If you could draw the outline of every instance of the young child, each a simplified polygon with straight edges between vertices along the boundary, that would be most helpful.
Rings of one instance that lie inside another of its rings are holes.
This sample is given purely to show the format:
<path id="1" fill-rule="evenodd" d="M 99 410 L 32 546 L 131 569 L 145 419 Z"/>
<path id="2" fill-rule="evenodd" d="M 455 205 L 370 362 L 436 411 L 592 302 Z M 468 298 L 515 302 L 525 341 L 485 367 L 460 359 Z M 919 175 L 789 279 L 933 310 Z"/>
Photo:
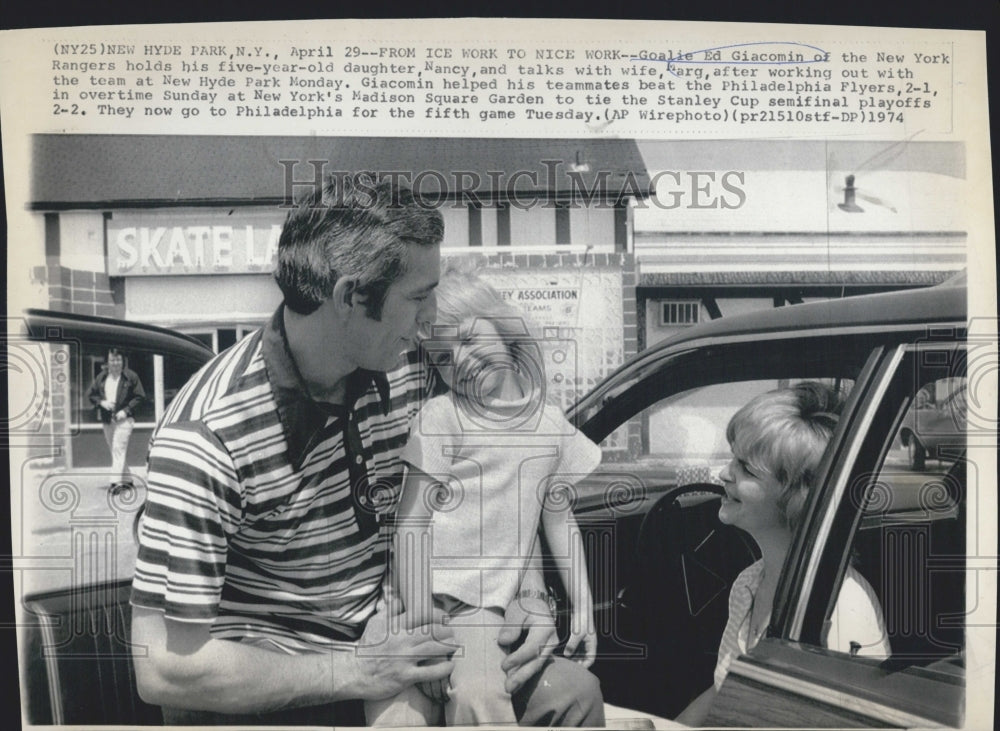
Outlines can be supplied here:
<path id="1" fill-rule="evenodd" d="M 521 580 L 526 571 L 537 571 L 538 541 L 540 532 L 559 570 L 572 607 L 571 633 L 564 652 L 589 667 L 596 655 L 592 600 L 586 572 L 582 542 L 566 492 L 601 462 L 601 450 L 571 426 L 558 408 L 544 404 L 545 377 L 540 351 L 522 316 L 485 282 L 469 273 L 446 271 L 437 289 L 438 317 L 432 336 L 422 338 L 422 352 L 432 371 L 433 393 L 417 416 L 402 457 L 408 466 L 397 518 L 393 573 L 410 625 L 420 625 L 436 607 L 446 613 L 455 634 L 455 668 L 449 681 L 409 689 L 393 698 L 365 704 L 369 725 L 408 726 L 438 724 L 442 707 L 447 725 L 517 725 L 501 666 L 505 654 L 496 641 L 508 605 L 522 595 Z"/>
<path id="2" fill-rule="evenodd" d="M 839 418 L 842 404 L 839 392 L 819 382 L 806 382 L 761 394 L 742 407 L 729 422 L 726 434 L 734 458 L 720 473 L 725 492 L 719 511 L 719 521 L 747 530 L 761 549 L 761 558 L 743 571 L 734 581 L 729 597 L 729 618 L 721 640 L 714 685 L 694 700 L 676 720 L 692 727 L 702 723 L 735 658 L 756 646 L 768 626 L 778 579 L 800 515 L 815 479 L 816 471 Z M 834 608 L 825 647 L 845 653 L 886 657 L 891 653 L 881 609 L 873 589 L 855 569 L 848 567 Z"/>

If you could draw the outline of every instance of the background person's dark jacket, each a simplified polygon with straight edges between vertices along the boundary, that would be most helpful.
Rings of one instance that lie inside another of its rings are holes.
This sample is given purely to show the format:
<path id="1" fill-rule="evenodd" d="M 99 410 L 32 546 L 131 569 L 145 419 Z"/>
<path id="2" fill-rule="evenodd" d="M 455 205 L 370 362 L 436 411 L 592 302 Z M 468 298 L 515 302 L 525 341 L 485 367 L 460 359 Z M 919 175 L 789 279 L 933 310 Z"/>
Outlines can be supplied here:
<path id="1" fill-rule="evenodd" d="M 123 409 L 128 416 L 133 416 L 135 411 L 146 398 L 144 390 L 137 374 L 127 368 L 123 368 L 119 381 L 113 410 L 109 411 L 101 407 L 100 402 L 105 399 L 104 386 L 109 374 L 106 365 L 95 379 L 88 393 L 88 398 L 95 407 L 99 420 L 104 423 L 111 423 L 113 415 Z"/>

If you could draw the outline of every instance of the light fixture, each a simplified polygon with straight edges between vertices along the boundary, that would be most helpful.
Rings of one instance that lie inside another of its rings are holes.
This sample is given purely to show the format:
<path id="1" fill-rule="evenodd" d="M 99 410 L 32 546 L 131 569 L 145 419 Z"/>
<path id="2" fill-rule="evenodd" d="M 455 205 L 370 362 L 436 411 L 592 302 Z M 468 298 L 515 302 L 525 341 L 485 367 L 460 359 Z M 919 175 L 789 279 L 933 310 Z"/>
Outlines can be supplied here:
<path id="1" fill-rule="evenodd" d="M 589 164 L 583 160 L 583 157 L 580 150 L 577 150 L 575 154 L 575 162 L 570 162 L 568 166 L 569 172 L 578 173 L 586 173 L 591 172 L 591 168 Z"/>
<path id="2" fill-rule="evenodd" d="M 852 213 L 862 212 L 865 210 L 856 204 L 856 198 L 855 175 L 846 175 L 844 193 L 844 202 L 837 205 L 842 210 Z"/>

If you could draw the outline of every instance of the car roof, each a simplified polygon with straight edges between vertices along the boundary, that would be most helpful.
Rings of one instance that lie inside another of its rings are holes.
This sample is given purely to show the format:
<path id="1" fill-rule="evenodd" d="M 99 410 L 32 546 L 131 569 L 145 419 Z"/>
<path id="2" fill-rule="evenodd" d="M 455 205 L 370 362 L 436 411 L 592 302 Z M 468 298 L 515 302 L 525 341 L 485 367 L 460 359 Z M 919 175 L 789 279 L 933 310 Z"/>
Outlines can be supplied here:
<path id="1" fill-rule="evenodd" d="M 961 328 L 967 324 L 967 290 L 962 280 L 954 279 L 930 288 L 869 295 L 863 295 L 763 310 L 745 314 L 724 317 L 687 328 L 632 357 L 610 374 L 566 411 L 571 420 L 578 419 L 612 391 L 657 365 L 669 353 L 717 343 L 751 342 L 808 336 L 835 336 L 857 333 L 868 334 L 923 330 L 930 326 Z"/>
<path id="2" fill-rule="evenodd" d="M 791 332 L 815 329 L 849 329 L 862 328 L 872 330 L 911 325 L 933 324 L 959 321 L 964 323 L 967 318 L 967 288 L 960 283 L 947 282 L 938 286 L 921 289 L 851 297 L 775 308 L 721 318 L 687 329 L 649 349 L 656 350 L 699 339 L 752 334 Z"/>
<path id="3" fill-rule="evenodd" d="M 39 309 L 29 309 L 24 312 L 25 334 L 29 339 L 44 341 L 77 340 L 88 344 L 122 348 L 126 350 L 139 350 L 180 357 L 200 364 L 206 362 L 214 356 L 212 349 L 193 337 L 162 327 L 117 319 Z"/>

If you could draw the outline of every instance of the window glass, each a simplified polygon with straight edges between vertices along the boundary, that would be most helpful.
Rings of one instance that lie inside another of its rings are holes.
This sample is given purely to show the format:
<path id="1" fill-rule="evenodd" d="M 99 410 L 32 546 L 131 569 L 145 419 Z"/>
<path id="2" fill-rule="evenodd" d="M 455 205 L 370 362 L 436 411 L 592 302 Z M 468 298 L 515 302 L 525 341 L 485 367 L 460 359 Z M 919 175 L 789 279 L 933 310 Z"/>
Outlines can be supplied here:
<path id="1" fill-rule="evenodd" d="M 684 368 L 684 376 L 719 380 L 662 397 L 629 419 L 627 460 L 610 448 L 614 434 L 600 444 L 607 458 L 589 482 L 605 492 L 600 503 L 620 510 L 620 516 L 610 527 L 606 520 L 588 523 L 586 511 L 577 516 L 594 549 L 614 545 L 615 555 L 591 553 L 591 583 L 597 598 L 617 595 L 621 599 L 614 616 L 603 616 L 608 635 L 601 638 L 603 653 L 612 648 L 626 658 L 619 664 L 603 664 L 602 685 L 624 698 L 644 687 L 648 695 L 643 709 L 664 717 L 675 717 L 689 701 L 712 684 L 722 636 L 728 620 L 730 590 L 735 578 L 761 555 L 751 535 L 720 521 L 716 490 L 698 483 L 720 483 L 719 474 L 732 457 L 725 432 L 732 415 L 757 395 L 806 380 L 797 378 L 746 378 L 747 374 L 796 373 L 789 360 L 778 361 L 774 370 L 758 363 L 729 367 L 733 360 L 724 356 L 725 368 L 719 370 Z M 647 389 L 676 389 L 678 380 L 662 372 L 638 386 L 646 402 L 654 400 Z M 848 396 L 853 380 L 819 379 Z M 646 655 L 643 663 L 629 662 L 628 651 L 638 645 Z M 637 510 L 623 498 L 649 497 L 646 510 Z M 671 677 L 670 689 L 652 688 L 665 677 Z M 683 658 L 683 673 L 677 673 L 678 658 Z M 689 486 L 689 490 L 672 491 L 674 486 Z M 599 504 L 591 494 L 589 504 Z"/>
<path id="2" fill-rule="evenodd" d="M 227 349 L 236 343 L 237 339 L 237 330 L 234 328 L 220 328 L 218 331 L 218 351 L 221 352 Z"/>
<path id="3" fill-rule="evenodd" d="M 71 377 L 69 381 L 71 385 L 72 423 L 79 425 L 100 425 L 99 418 L 88 397 L 90 388 L 97 376 L 104 370 L 106 359 L 106 347 L 84 343 L 80 349 L 80 357 L 70 358 Z M 125 367 L 135 372 L 143 387 L 146 397 L 134 414 L 137 423 L 150 424 L 157 421 L 155 391 L 159 387 L 155 378 L 154 359 L 156 354 L 140 351 L 129 351 L 123 348 L 126 355 Z M 164 407 L 168 405 L 178 391 L 196 371 L 198 367 L 196 363 L 174 356 L 163 356 L 162 383 Z"/>
<path id="4" fill-rule="evenodd" d="M 965 456 L 967 382 L 961 350 L 950 346 L 912 348 L 898 367 L 883 408 L 895 416 L 881 438 L 881 447 L 873 452 L 877 460 L 874 471 L 861 471 L 849 498 L 862 511 L 851 545 L 849 565 L 839 593 L 840 610 L 828 616 L 826 647 L 859 655 L 890 655 L 897 665 L 923 665 L 956 655 L 963 647 L 966 470 Z M 889 651 L 859 637 L 847 637 L 845 628 L 838 628 L 838 615 L 865 613 L 874 607 L 879 613 Z"/>
<path id="5" fill-rule="evenodd" d="M 698 323 L 701 305 L 700 300 L 681 300 L 679 301 L 665 301 L 660 303 L 660 319 L 659 324 L 663 326 L 682 325 L 693 325 Z"/>
<path id="6" fill-rule="evenodd" d="M 894 444 L 896 451 L 887 458 L 887 463 L 898 467 L 901 463 L 914 472 L 946 472 L 964 448 L 964 441 L 967 386 L 965 378 L 947 376 L 932 381 L 921 387 L 908 405 Z"/>
<path id="7" fill-rule="evenodd" d="M 646 486 L 717 481 L 718 474 L 731 457 L 726 435 L 727 424 L 736 411 L 757 395 L 775 389 L 793 385 L 803 379 L 765 379 L 711 384 L 672 395 L 643 410 L 634 421 L 639 424 L 639 448 L 637 457 L 627 466 L 654 480 Z M 848 379 L 813 379 L 841 389 L 845 398 L 854 382 Z M 618 470 L 625 466 L 616 460 Z"/>
<path id="8" fill-rule="evenodd" d="M 168 407 L 172 400 L 196 371 L 198 367 L 189 361 L 168 355 L 163 357 L 163 396 L 164 408 Z"/>

